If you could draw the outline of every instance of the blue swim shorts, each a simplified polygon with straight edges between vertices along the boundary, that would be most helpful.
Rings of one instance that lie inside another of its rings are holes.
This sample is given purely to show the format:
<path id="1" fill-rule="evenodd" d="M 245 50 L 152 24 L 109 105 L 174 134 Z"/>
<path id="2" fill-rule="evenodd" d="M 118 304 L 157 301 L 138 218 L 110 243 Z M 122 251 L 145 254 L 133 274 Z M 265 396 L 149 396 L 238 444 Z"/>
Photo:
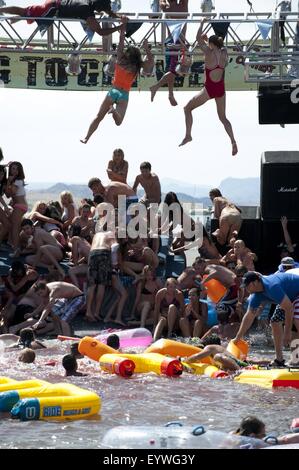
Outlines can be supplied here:
<path id="1" fill-rule="evenodd" d="M 127 101 L 128 101 L 129 97 L 129 92 L 126 91 L 118 88 L 112 87 L 109 91 L 107 95 L 108 96 L 112 99 L 114 103 L 117 103 L 122 100 Z"/>

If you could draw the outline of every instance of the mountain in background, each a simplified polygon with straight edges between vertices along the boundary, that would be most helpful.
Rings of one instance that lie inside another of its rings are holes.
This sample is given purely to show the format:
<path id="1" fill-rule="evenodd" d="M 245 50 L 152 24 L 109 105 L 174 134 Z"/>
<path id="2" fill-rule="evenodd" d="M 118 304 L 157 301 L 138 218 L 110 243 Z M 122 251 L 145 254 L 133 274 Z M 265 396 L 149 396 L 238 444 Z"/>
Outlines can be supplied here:
<path id="1" fill-rule="evenodd" d="M 260 199 L 260 182 L 259 178 L 246 178 L 242 179 L 229 177 L 222 181 L 218 187 L 224 196 L 236 203 L 240 205 L 258 206 Z M 91 198 L 92 194 L 86 184 L 74 184 L 58 183 L 51 185 L 44 183 L 32 183 L 27 186 L 27 193 L 30 206 L 39 200 L 47 200 L 59 199 L 59 194 L 63 191 L 70 191 L 73 195 L 77 203 L 83 198 Z M 212 205 L 208 195 L 212 185 L 200 185 L 192 184 L 169 178 L 162 178 L 161 181 L 163 196 L 170 191 L 175 191 L 180 201 L 185 202 L 201 203 L 204 207 L 208 207 Z M 144 191 L 140 190 L 138 196 L 142 195 Z"/>

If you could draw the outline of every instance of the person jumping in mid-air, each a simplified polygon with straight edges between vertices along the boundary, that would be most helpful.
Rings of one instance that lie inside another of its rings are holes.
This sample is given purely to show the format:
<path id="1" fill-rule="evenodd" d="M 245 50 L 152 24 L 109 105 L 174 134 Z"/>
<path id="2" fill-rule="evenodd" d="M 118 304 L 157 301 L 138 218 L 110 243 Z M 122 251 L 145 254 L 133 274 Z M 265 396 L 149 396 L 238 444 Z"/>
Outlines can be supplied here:
<path id="1" fill-rule="evenodd" d="M 232 155 L 236 155 L 238 151 L 231 124 L 226 115 L 226 100 L 224 76 L 224 69 L 228 60 L 227 50 L 223 46 L 223 38 L 214 35 L 209 38 L 207 43 L 207 36 L 202 34 L 203 26 L 206 19 L 203 18 L 196 38 L 200 49 L 204 52 L 205 58 L 205 86 L 199 93 L 188 102 L 184 109 L 186 126 L 186 133 L 184 138 L 180 145 L 181 147 L 192 140 L 191 131 L 193 122 L 192 111 L 205 103 L 211 99 L 215 99 L 219 118 L 231 140 L 232 148 Z"/>
<path id="2" fill-rule="evenodd" d="M 124 119 L 128 104 L 129 96 L 129 92 L 136 78 L 140 71 L 141 67 L 144 69 L 152 64 L 153 60 L 153 56 L 148 46 L 147 41 L 144 41 L 143 46 L 147 55 L 146 61 L 142 62 L 141 52 L 139 48 L 134 46 L 128 46 L 124 51 L 124 43 L 125 39 L 126 25 L 124 24 L 120 32 L 120 39 L 117 51 L 117 58 L 115 66 L 114 78 L 112 83 L 112 87 L 107 94 L 96 117 L 91 123 L 85 138 L 80 140 L 85 145 L 96 130 L 106 114 L 111 113 L 116 125 L 119 126 Z"/>
<path id="3" fill-rule="evenodd" d="M 8 7 L 0 7 L 0 15 L 4 13 L 26 17 L 38 18 L 36 20 L 28 18 L 27 23 L 40 22 L 42 17 L 45 18 L 50 18 L 55 17 L 60 19 L 67 18 L 77 18 L 85 21 L 88 28 L 94 32 L 102 36 L 108 35 L 121 29 L 121 25 L 111 28 L 102 28 L 95 17 L 95 12 L 99 13 L 104 12 L 113 18 L 120 18 L 122 22 L 128 19 L 113 12 L 111 6 L 111 0 L 47 0 L 43 5 L 33 5 L 26 7 L 10 6 Z M 13 23 L 19 20 L 17 17 L 10 20 Z M 50 27 L 51 22 L 47 23 Z"/>

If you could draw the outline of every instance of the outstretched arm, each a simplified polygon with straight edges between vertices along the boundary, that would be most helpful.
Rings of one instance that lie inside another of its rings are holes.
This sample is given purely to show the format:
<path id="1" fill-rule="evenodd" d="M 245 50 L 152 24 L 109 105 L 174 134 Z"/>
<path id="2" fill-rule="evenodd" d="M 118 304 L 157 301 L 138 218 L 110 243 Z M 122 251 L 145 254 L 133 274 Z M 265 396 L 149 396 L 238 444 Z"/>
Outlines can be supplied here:
<path id="1" fill-rule="evenodd" d="M 123 23 L 121 26 L 120 31 L 120 35 L 119 42 L 117 50 L 117 60 L 118 62 L 121 58 L 123 53 L 125 42 L 125 36 L 126 28 L 126 24 Z"/>
<path id="2" fill-rule="evenodd" d="M 281 222 L 283 230 L 285 242 L 288 250 L 291 254 L 294 250 L 291 238 L 287 228 L 288 220 L 286 216 L 282 216 L 284 217 L 281 217 Z"/>
<path id="3" fill-rule="evenodd" d="M 206 17 L 202 18 L 199 29 L 197 33 L 196 40 L 200 49 L 205 53 L 208 52 L 209 49 L 207 45 L 205 35 L 202 34 L 203 30 L 204 23 L 206 22 Z"/>

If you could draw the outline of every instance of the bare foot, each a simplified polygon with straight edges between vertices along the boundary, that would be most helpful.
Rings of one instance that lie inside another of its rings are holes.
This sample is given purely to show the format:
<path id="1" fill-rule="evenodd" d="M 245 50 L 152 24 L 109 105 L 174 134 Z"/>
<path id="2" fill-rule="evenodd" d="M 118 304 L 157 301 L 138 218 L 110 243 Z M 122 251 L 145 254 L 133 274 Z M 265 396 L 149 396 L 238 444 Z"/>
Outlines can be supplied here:
<path id="1" fill-rule="evenodd" d="M 85 144 L 89 141 L 88 140 L 87 138 L 83 139 L 80 139 L 80 142 L 84 144 Z"/>
<path id="2" fill-rule="evenodd" d="M 237 154 L 238 152 L 238 148 L 236 143 L 235 141 L 232 145 L 232 154 L 233 156 Z"/>
<path id="3" fill-rule="evenodd" d="M 155 88 L 155 86 L 151 86 L 153 87 L 150 87 L 151 97 L 151 102 L 155 101 L 154 100 L 155 95 L 157 91 Z"/>
<path id="4" fill-rule="evenodd" d="M 186 136 L 181 143 L 180 145 L 179 143 L 179 147 L 184 145 L 187 144 L 187 143 L 192 141 L 192 137 L 190 136 Z"/>
<path id="5" fill-rule="evenodd" d="M 177 106 L 178 104 L 175 99 L 173 95 L 169 95 L 169 97 L 168 97 L 170 102 L 172 106 Z"/>

